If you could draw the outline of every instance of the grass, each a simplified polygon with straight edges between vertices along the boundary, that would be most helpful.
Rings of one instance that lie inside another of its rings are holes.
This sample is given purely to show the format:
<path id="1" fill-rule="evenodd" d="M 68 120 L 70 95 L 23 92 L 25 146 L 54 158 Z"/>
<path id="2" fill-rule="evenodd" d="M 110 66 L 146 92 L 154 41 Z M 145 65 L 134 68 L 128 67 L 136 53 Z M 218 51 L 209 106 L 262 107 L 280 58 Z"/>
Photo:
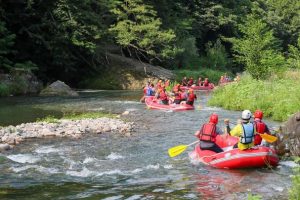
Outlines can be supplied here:
<path id="1" fill-rule="evenodd" d="M 60 119 L 76 120 L 87 119 L 94 119 L 106 117 L 109 118 L 116 118 L 117 116 L 117 114 L 106 113 L 100 112 L 88 112 L 86 113 L 71 113 L 66 114 L 61 118 Z M 48 116 L 44 118 L 42 118 L 37 120 L 37 122 L 57 123 L 59 122 L 59 119 L 53 116 Z"/>
<path id="2" fill-rule="evenodd" d="M 292 177 L 292 185 L 290 189 L 289 190 L 289 199 L 292 200 L 299 200 L 300 198 L 300 167 L 295 167 L 294 170 L 294 175 Z M 300 157 L 297 157 L 294 161 L 299 163 L 300 159 Z"/>
<path id="3" fill-rule="evenodd" d="M 248 109 L 253 112 L 257 109 L 264 111 L 264 116 L 269 117 L 274 120 L 279 121 L 284 121 L 288 119 L 291 115 L 299 111 L 300 107 L 300 72 L 295 72 L 291 73 L 290 71 L 281 77 L 273 77 L 268 80 L 260 81 L 252 79 L 251 77 L 247 75 L 242 77 L 240 82 L 227 85 L 225 87 L 221 87 L 215 90 L 212 97 L 209 102 L 209 105 L 222 107 L 226 109 L 233 110 L 241 110 Z"/>

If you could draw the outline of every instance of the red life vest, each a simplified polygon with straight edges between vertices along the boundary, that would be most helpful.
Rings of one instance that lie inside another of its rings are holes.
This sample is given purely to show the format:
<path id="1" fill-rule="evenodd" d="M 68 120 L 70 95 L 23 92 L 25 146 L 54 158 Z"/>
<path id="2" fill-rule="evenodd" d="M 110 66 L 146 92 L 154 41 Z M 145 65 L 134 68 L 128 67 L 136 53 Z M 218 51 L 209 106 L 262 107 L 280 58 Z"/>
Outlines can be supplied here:
<path id="1" fill-rule="evenodd" d="M 176 99 L 181 100 L 181 94 L 178 92 L 177 92 L 174 94 L 175 98 Z"/>
<path id="2" fill-rule="evenodd" d="M 209 86 L 209 81 L 207 80 L 204 81 L 204 86 Z"/>
<path id="3" fill-rule="evenodd" d="M 196 97 L 197 96 L 193 93 L 190 93 L 188 96 L 187 102 L 188 101 L 193 102 Z"/>
<path id="4" fill-rule="evenodd" d="M 160 100 L 168 100 L 168 98 L 165 92 L 161 91 L 163 92 L 160 92 L 159 96 Z"/>
<path id="5" fill-rule="evenodd" d="M 256 130 L 256 132 L 263 134 L 264 133 L 266 128 L 266 124 L 260 120 L 255 120 Z"/>
<path id="6" fill-rule="evenodd" d="M 262 134 L 264 133 L 266 128 L 266 124 L 260 120 L 255 120 L 254 122 L 255 124 L 256 132 Z M 256 134 L 254 138 L 254 145 L 260 145 L 262 140 L 261 136 L 258 134 Z"/>
<path id="7" fill-rule="evenodd" d="M 143 92 L 145 96 L 147 93 L 147 91 L 148 87 L 144 87 Z"/>
<path id="8" fill-rule="evenodd" d="M 205 123 L 204 125 L 203 123 L 202 129 L 201 127 L 199 138 L 201 141 L 214 142 L 216 141 L 216 135 L 217 137 L 216 128 L 216 124 L 212 123 Z"/>

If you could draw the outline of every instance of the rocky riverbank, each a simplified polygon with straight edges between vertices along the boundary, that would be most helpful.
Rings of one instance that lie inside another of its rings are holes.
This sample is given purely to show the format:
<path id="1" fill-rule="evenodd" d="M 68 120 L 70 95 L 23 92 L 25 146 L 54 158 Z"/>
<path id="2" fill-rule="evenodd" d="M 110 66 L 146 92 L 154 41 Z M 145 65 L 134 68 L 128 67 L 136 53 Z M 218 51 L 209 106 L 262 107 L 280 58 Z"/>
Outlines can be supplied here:
<path id="1" fill-rule="evenodd" d="M 109 118 L 103 117 L 105 118 L 90 119 L 72 120 L 68 120 L 64 119 L 58 120 L 54 123 L 42 122 L 26 123 L 15 126 L 0 127 L 0 151 L 8 150 L 12 148 L 16 145 L 27 139 L 32 138 L 62 137 L 66 137 L 78 139 L 88 134 L 99 134 L 107 132 L 121 134 L 126 136 L 130 136 L 131 132 L 133 131 L 134 125 L 132 122 L 125 122 L 119 119 L 115 119 Z"/>

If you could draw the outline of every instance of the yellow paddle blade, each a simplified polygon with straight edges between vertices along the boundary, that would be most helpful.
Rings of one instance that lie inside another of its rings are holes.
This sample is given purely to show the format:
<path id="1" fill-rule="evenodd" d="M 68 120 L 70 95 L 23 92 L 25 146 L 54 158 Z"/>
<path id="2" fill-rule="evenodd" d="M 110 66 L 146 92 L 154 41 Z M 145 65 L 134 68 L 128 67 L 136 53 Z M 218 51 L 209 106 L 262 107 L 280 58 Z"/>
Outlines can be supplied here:
<path id="1" fill-rule="evenodd" d="M 187 145 L 180 145 L 173 147 L 168 150 L 169 155 L 170 157 L 174 157 L 180 154 L 184 151 L 185 151 L 185 149 L 189 146 Z"/>
<path id="2" fill-rule="evenodd" d="M 261 138 L 262 138 L 266 141 L 270 143 L 272 143 L 276 141 L 277 141 L 278 138 L 275 136 L 274 136 L 264 133 L 265 134 L 260 134 Z"/>

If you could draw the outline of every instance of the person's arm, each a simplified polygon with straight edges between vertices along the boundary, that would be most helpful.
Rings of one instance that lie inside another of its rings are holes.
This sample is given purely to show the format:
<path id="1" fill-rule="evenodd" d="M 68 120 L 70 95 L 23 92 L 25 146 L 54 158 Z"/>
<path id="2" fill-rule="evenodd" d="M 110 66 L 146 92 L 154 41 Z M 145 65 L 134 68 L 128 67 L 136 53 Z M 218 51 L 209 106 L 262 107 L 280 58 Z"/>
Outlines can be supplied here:
<path id="1" fill-rule="evenodd" d="M 195 135 L 198 139 L 200 135 L 200 130 L 199 130 L 197 131 L 196 131 L 194 135 Z"/>

